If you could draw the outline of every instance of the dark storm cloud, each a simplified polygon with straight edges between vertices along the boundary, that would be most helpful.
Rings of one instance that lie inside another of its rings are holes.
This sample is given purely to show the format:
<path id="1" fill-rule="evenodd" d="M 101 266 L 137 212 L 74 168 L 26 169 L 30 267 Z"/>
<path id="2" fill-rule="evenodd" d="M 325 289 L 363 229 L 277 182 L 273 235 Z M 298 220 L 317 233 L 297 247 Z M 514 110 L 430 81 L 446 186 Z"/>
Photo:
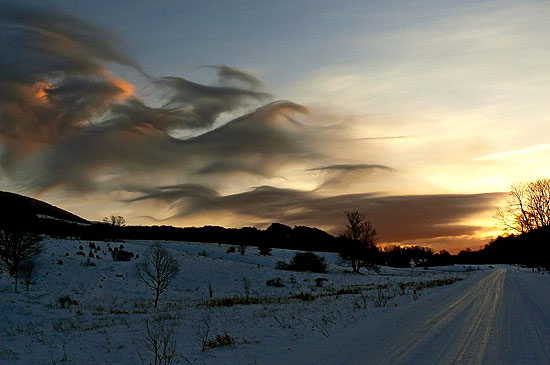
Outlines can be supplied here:
<path id="1" fill-rule="evenodd" d="M 25 169 L 20 169 L 21 179 L 32 181 L 33 188 L 39 190 L 54 186 L 61 185 L 81 191 L 88 191 L 108 187 L 113 189 L 112 183 L 120 188 L 131 180 L 144 183 L 151 180 L 152 175 L 180 175 L 182 179 L 189 179 L 192 174 L 224 174 L 230 177 L 235 173 L 244 173 L 269 176 L 286 163 L 315 157 L 315 153 L 309 150 L 305 141 L 313 137 L 304 134 L 293 123 L 285 123 L 286 116 L 307 111 L 302 106 L 289 102 L 276 102 L 265 105 L 250 113 L 229 122 L 223 126 L 193 138 L 177 139 L 165 133 L 164 129 L 180 120 L 178 116 L 173 116 L 170 111 L 148 108 L 139 102 L 134 101 L 115 108 L 113 119 L 84 129 L 69 138 L 49 147 L 36 159 L 29 162 Z M 106 180 L 101 173 L 109 173 L 110 179 Z"/>
<path id="2" fill-rule="evenodd" d="M 473 234 L 481 228 L 458 223 L 475 214 L 494 209 L 495 203 L 502 198 L 503 193 L 441 195 L 378 196 L 370 193 L 341 195 L 326 197 L 318 195 L 314 192 L 262 186 L 243 193 L 221 196 L 214 190 L 207 190 L 199 186 L 161 187 L 141 196 L 134 200 L 161 200 L 170 204 L 176 209 L 176 216 L 182 217 L 205 212 L 230 212 L 237 215 L 259 219 L 265 225 L 275 221 L 290 224 L 319 225 L 336 229 L 343 224 L 343 212 L 347 210 L 358 210 L 366 213 L 379 229 L 384 242 L 401 242 L 405 240 L 429 239 L 446 236 L 451 237 Z"/>
<path id="3" fill-rule="evenodd" d="M 2 167 L 11 180 L 26 188 L 38 190 L 61 186 L 70 190 L 85 191 L 120 189 L 140 179 L 147 186 L 147 181 L 170 177 L 184 182 L 195 176 L 219 175 L 230 176 L 235 173 L 269 176 L 290 161 L 294 162 L 314 156 L 308 142 L 315 139 L 315 135 L 293 123 L 291 117 L 294 113 L 306 113 L 305 107 L 283 100 L 260 106 L 271 95 L 253 90 L 262 84 L 253 76 L 228 66 L 215 66 L 221 86 L 201 85 L 183 78 L 165 77 L 152 80 L 167 98 L 162 107 L 151 107 L 133 95 L 133 86 L 109 73 L 103 63 L 110 62 L 139 68 L 135 62 L 121 52 L 119 46 L 111 35 L 80 20 L 54 11 L 32 9 L 4 2 L 0 7 L 0 48 L 3 52 L 0 62 L 0 140 L 2 146 Z M 253 108 L 257 109 L 193 138 L 183 139 L 174 138 L 172 132 L 210 128 L 221 115 L 240 114 Z M 245 88 L 229 85 L 234 81 Z"/>
<path id="4" fill-rule="evenodd" d="M 191 149 L 200 150 L 206 155 L 211 154 L 221 158 L 225 157 L 229 158 L 239 156 L 252 156 L 256 154 L 268 159 L 273 156 L 277 156 L 288 153 L 297 156 L 303 154 L 308 156 L 308 148 L 304 140 L 307 136 L 301 135 L 302 131 L 292 123 L 288 122 L 288 116 L 298 113 L 306 113 L 307 109 L 300 105 L 287 101 L 280 101 L 268 104 L 249 114 L 237 118 L 218 128 L 187 141 Z"/>

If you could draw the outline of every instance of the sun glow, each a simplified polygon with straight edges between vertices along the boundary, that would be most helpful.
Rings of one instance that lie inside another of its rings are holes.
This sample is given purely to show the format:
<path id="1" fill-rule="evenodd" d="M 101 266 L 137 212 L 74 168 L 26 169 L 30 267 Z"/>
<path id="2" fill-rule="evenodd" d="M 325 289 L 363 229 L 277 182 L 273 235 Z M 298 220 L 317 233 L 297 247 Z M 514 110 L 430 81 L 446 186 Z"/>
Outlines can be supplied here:
<path id="1" fill-rule="evenodd" d="M 121 90 L 121 94 L 117 95 L 116 99 L 121 100 L 126 99 L 134 95 L 134 91 L 135 89 L 134 85 L 122 79 L 119 78 L 111 80 L 113 84 Z"/>
<path id="2" fill-rule="evenodd" d="M 121 91 L 115 98 L 117 100 L 121 100 L 126 99 L 134 95 L 135 90 L 135 86 L 129 82 L 121 78 L 116 77 L 111 71 L 104 69 L 103 68 L 100 72 L 101 75 L 109 81 Z"/>
<path id="3" fill-rule="evenodd" d="M 32 99 L 36 105 L 43 105 L 48 103 L 49 102 L 48 97 L 48 90 L 52 88 L 52 84 L 45 82 L 39 81 L 41 82 L 36 82 L 32 87 Z"/>

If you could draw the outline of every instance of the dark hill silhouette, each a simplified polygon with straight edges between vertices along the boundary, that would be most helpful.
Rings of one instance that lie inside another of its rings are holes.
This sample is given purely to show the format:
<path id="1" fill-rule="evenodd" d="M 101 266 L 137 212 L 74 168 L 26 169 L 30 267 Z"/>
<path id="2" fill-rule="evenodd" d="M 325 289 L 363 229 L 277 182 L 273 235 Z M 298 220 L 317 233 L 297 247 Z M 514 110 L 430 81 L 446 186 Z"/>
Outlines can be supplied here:
<path id="1" fill-rule="evenodd" d="M 14 193 L 0 192 L 0 229 L 17 229 L 45 234 L 55 237 L 65 237 L 92 240 L 121 240 L 125 239 L 146 240 L 165 240 L 220 243 L 253 246 L 265 246 L 301 250 L 338 252 L 338 241 L 331 235 L 319 229 L 302 226 L 291 227 L 275 222 L 264 231 L 253 227 L 227 228 L 216 226 L 193 227 L 153 226 L 116 226 L 100 222 L 91 222 L 69 212 L 42 201 Z"/>
<path id="2" fill-rule="evenodd" d="M 17 194 L 8 192 L 0 192 L 0 226 L 7 229 L 6 225 L 35 224 L 41 220 L 58 220 L 68 222 L 86 224 L 90 224 L 90 222 L 76 215 L 40 200 Z"/>

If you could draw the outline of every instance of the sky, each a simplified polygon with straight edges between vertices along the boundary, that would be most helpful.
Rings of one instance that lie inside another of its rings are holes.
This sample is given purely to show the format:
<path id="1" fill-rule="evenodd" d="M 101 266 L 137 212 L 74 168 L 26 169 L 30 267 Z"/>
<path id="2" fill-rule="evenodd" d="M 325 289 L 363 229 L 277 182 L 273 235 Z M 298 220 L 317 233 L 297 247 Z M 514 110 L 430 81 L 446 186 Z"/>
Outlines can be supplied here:
<path id="1" fill-rule="evenodd" d="M 550 24 L 547 20 L 550 3 L 542 1 L 160 1 L 39 1 L 0 1 L 0 189 L 37 197 L 93 221 L 112 214 L 123 215 L 129 224 L 213 225 L 266 227 L 272 222 L 320 227 L 336 235 L 344 223 L 344 210 L 362 210 L 379 229 L 381 243 L 416 244 L 454 252 L 467 247 L 477 249 L 501 232 L 493 216 L 496 208 L 502 205 L 510 184 L 548 177 L 550 96 Z"/>

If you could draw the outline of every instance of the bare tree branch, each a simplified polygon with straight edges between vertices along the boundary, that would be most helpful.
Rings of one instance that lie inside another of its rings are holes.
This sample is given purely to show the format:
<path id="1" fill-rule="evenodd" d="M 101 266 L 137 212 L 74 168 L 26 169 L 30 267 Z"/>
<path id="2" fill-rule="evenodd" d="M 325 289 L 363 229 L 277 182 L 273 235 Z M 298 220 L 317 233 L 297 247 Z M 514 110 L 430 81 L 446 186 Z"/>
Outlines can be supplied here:
<path id="1" fill-rule="evenodd" d="M 136 265 L 137 274 L 141 281 L 154 291 L 155 297 L 154 307 L 157 308 L 160 295 L 165 291 L 179 271 L 179 263 L 168 250 L 157 244 L 155 244 L 148 249 L 142 261 Z"/>

